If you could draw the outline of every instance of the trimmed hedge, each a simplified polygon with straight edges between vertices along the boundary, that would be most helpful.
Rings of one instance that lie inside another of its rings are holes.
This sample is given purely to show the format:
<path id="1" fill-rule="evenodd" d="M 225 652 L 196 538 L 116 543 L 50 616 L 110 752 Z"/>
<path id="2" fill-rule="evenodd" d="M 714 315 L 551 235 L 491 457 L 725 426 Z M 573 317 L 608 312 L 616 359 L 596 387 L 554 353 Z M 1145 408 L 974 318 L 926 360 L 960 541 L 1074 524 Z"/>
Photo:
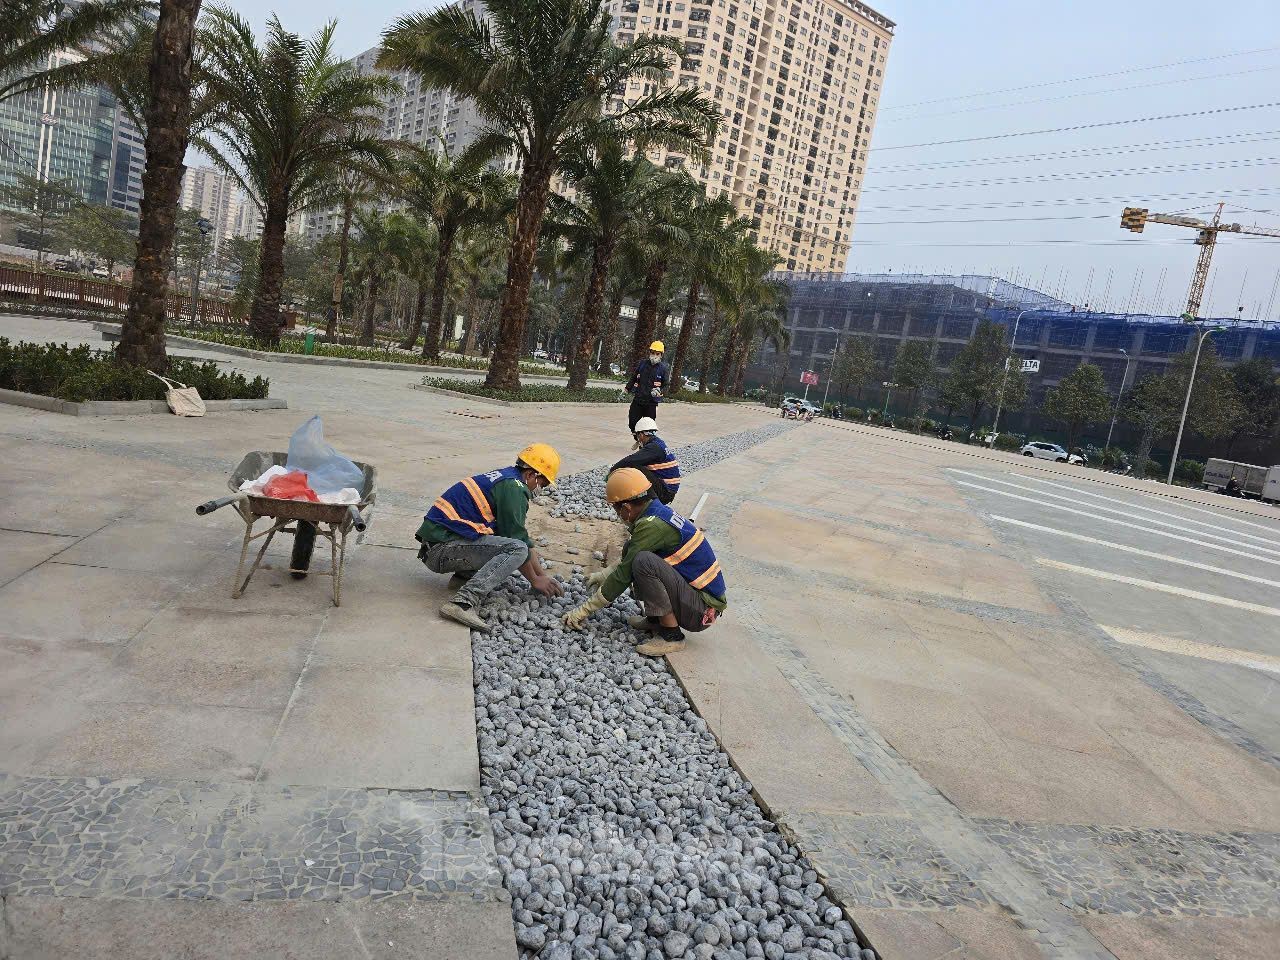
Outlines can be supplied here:
<path id="1" fill-rule="evenodd" d="M 407 351 L 387 346 L 366 346 L 328 343 L 316 337 L 311 354 L 318 357 L 395 362 L 411 365 L 446 367 L 480 372 L 488 370 L 489 361 L 483 358 L 459 357 L 442 354 L 438 360 L 430 361 L 416 351 Z M 265 352 L 303 355 L 305 351 L 305 337 L 291 333 L 282 334 L 278 343 L 274 344 L 257 339 L 248 333 L 214 328 L 169 326 L 169 332 L 179 336 Z M 520 362 L 520 373 L 531 375 L 554 376 L 567 374 L 539 364 Z M 591 373 L 592 378 L 623 380 L 619 376 Z"/>
<path id="2" fill-rule="evenodd" d="M 15 343 L 0 337 L 0 388 L 54 397 L 71 402 L 142 400 L 163 400 L 167 387 L 144 369 L 116 364 L 113 351 L 94 350 L 87 345 Z M 181 358 L 170 358 L 166 377 L 197 388 L 202 398 L 209 400 L 244 399 L 262 399 L 268 396 L 269 380 L 258 376 L 250 380 L 235 371 L 222 371 L 212 361 L 200 363 Z"/>
<path id="3" fill-rule="evenodd" d="M 670 397 L 668 399 L 674 401 L 711 404 L 720 403 L 729 403 L 733 402 L 733 398 L 719 396 L 710 392 L 704 393 L 699 393 L 695 391 L 683 390 L 681 392 Z"/>
<path id="4" fill-rule="evenodd" d="M 602 387 L 589 387 L 581 391 L 569 391 L 563 385 L 523 384 L 518 392 L 487 388 L 482 381 L 427 376 L 422 381 L 422 385 L 473 395 L 513 402 L 583 402 L 616 403 L 629 402 L 630 397 L 619 390 Z"/>

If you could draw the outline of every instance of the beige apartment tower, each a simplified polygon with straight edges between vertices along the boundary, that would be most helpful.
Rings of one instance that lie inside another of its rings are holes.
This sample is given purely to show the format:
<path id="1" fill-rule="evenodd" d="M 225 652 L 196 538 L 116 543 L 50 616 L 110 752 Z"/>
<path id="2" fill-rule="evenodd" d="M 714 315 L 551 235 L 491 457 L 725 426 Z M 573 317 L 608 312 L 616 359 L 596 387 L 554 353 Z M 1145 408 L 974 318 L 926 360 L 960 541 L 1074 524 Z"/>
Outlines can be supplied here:
<path id="1" fill-rule="evenodd" d="M 644 32 L 670 35 L 684 43 L 685 55 L 675 74 L 676 82 L 697 88 L 720 105 L 724 118 L 707 167 L 673 155 L 662 159 L 669 166 L 684 166 L 714 194 L 729 193 L 740 213 L 758 222 L 758 240 L 781 257 L 783 270 L 842 272 L 846 261 L 894 23 L 861 3 L 838 0 L 611 0 L 616 38 L 623 43 Z M 629 99 L 644 95 L 644 84 L 631 84 L 623 96 Z"/>

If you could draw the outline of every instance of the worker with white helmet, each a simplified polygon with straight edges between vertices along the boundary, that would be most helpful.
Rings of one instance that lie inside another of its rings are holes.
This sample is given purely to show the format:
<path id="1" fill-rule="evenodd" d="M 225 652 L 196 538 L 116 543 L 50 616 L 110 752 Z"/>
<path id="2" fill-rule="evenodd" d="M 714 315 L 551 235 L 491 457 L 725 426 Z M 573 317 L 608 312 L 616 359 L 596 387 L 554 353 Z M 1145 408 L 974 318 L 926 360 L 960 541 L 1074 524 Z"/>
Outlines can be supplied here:
<path id="1" fill-rule="evenodd" d="M 650 479 L 655 497 L 664 504 L 670 504 L 678 491 L 681 480 L 681 474 L 679 462 L 658 434 L 658 425 L 652 418 L 642 417 L 636 423 L 633 430 L 634 452 L 621 459 L 610 468 L 610 473 L 623 468 L 637 468 Z"/>
<path id="2" fill-rule="evenodd" d="M 665 350 L 663 342 L 655 340 L 650 345 L 648 357 L 640 361 L 624 389 L 633 396 L 629 409 L 628 419 L 629 427 L 634 431 L 638 420 L 645 418 L 656 420 L 657 406 L 663 399 L 667 386 L 669 374 L 668 368 L 663 358 Z"/>
<path id="3" fill-rule="evenodd" d="M 630 527 L 631 535 L 619 564 L 587 578 L 598 590 L 585 602 L 564 616 L 565 625 L 577 630 L 592 613 L 604 608 L 630 587 L 636 600 L 642 604 L 645 615 L 630 619 L 634 628 L 652 631 L 656 638 L 637 647 L 638 652 L 647 656 L 661 656 L 682 649 L 685 638 L 683 631 L 700 632 L 713 624 L 727 606 L 725 579 L 713 549 L 701 530 L 654 497 L 649 479 L 638 469 L 623 468 L 613 472 L 606 482 L 606 498 L 622 521 Z"/>
<path id="4" fill-rule="evenodd" d="M 418 556 L 432 572 L 453 573 L 465 581 L 451 601 L 442 604 L 440 614 L 474 629 L 484 630 L 488 625 L 477 612 L 485 597 L 518 569 L 536 590 L 546 596 L 559 596 L 564 592 L 560 583 L 545 572 L 524 524 L 529 502 L 535 492 L 554 483 L 560 467 L 560 456 L 552 446 L 534 442 L 521 451 L 514 465 L 463 479 L 446 490 L 432 504 L 415 536 L 422 545 Z"/>

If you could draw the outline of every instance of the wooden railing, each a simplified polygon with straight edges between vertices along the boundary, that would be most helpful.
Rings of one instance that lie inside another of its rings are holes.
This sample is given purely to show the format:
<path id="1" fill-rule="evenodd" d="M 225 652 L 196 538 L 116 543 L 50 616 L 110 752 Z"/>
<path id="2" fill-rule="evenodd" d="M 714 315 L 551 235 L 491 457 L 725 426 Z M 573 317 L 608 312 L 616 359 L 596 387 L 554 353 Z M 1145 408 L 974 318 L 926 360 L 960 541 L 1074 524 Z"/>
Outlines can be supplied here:
<path id="1" fill-rule="evenodd" d="M 129 287 L 121 283 L 58 273 L 41 273 L 18 267 L 0 265 L 0 301 L 28 303 L 35 305 L 124 313 L 128 303 Z M 247 321 L 234 315 L 229 303 L 213 298 L 200 297 L 196 323 L 212 325 L 245 326 Z M 166 306 L 166 318 L 171 321 L 187 322 L 191 321 L 191 299 L 189 295 L 169 293 Z M 297 314 L 287 311 L 283 315 L 286 327 L 294 326 Z"/>

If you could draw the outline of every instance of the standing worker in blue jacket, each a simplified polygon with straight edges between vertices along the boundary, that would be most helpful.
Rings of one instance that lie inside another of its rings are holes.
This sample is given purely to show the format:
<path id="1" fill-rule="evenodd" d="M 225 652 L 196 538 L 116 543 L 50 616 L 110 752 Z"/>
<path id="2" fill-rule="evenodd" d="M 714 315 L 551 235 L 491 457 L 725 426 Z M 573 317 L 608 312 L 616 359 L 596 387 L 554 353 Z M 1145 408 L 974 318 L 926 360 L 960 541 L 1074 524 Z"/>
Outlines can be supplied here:
<path id="1" fill-rule="evenodd" d="M 485 630 L 488 623 L 477 612 L 485 597 L 518 570 L 537 591 L 547 597 L 563 595 L 563 587 L 545 572 L 525 526 L 528 505 L 533 493 L 554 483 L 560 467 L 560 455 L 551 445 L 534 442 L 521 451 L 514 465 L 463 479 L 445 490 L 432 504 L 415 536 L 422 545 L 418 557 L 433 572 L 458 574 L 465 582 L 452 599 L 441 606 L 440 615 L 477 630 Z"/>
<path id="2" fill-rule="evenodd" d="M 678 491 L 681 480 L 681 474 L 679 462 L 658 434 L 658 425 L 652 418 L 642 417 L 634 424 L 633 435 L 635 442 L 635 452 L 621 459 L 610 468 L 610 473 L 625 468 L 639 469 L 651 482 L 653 494 L 663 504 L 670 504 Z"/>
<path id="3" fill-rule="evenodd" d="M 631 379 L 624 389 L 633 396 L 629 409 L 628 422 L 630 429 L 634 431 L 638 420 L 645 417 L 656 420 L 657 405 L 663 398 L 668 384 L 669 372 L 663 358 L 665 349 L 662 341 L 655 341 L 651 343 L 648 357 L 638 364 Z"/>

